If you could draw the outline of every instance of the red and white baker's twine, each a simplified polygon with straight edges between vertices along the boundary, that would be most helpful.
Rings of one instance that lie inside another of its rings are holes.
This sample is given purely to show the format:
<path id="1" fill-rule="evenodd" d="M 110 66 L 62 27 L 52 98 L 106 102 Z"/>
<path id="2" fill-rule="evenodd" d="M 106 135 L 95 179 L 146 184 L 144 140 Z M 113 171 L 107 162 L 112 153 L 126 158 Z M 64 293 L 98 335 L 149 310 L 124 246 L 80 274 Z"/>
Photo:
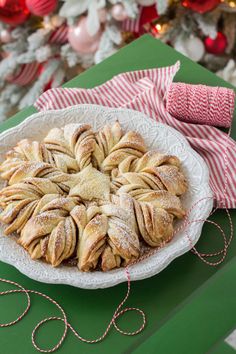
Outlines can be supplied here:
<path id="1" fill-rule="evenodd" d="M 180 83 L 172 83 L 168 91 L 166 103 L 166 108 L 169 113 L 182 121 L 200 124 L 205 124 L 229 128 L 231 126 L 232 116 L 232 110 L 234 107 L 234 95 L 229 93 L 229 89 L 224 87 L 209 87 L 205 85 L 188 85 L 178 82 Z"/>
<path id="2" fill-rule="evenodd" d="M 54 300 L 50 297 L 42 293 L 35 290 L 24 289 L 21 285 L 13 281 L 8 280 L 1 278 L 0 279 L 1 282 L 10 284 L 15 286 L 19 288 L 0 292 L 0 295 L 8 295 L 14 293 L 25 293 L 27 298 L 27 304 L 26 308 L 20 316 L 15 320 L 11 322 L 7 323 L 1 323 L 0 327 L 8 327 L 15 324 L 21 320 L 28 312 L 30 308 L 30 298 L 29 294 L 32 293 L 40 296 L 44 298 L 52 303 L 58 308 L 62 315 L 62 317 L 54 316 L 46 318 L 40 321 L 35 327 L 32 332 L 31 340 L 34 347 L 40 352 L 46 353 L 50 353 L 56 351 L 61 345 L 65 338 L 67 334 L 68 329 L 70 329 L 78 339 L 84 342 L 92 344 L 102 341 L 106 336 L 110 330 L 112 325 L 114 326 L 117 331 L 124 335 L 132 336 L 137 334 L 141 332 L 145 326 L 146 322 L 146 318 L 144 312 L 137 308 L 133 307 L 129 307 L 122 309 L 120 308 L 124 305 L 128 298 L 130 293 L 130 276 L 129 271 L 127 266 L 125 270 L 127 278 L 127 290 L 126 294 L 124 298 L 118 306 L 115 311 L 105 331 L 99 338 L 92 340 L 86 339 L 79 335 L 79 334 L 68 321 L 66 314 L 62 307 Z M 49 349 L 43 349 L 38 346 L 35 339 L 37 330 L 45 323 L 53 320 L 58 320 L 64 322 L 64 331 L 61 338 L 58 342 L 53 348 Z M 128 311 L 137 311 L 141 316 L 143 321 L 140 327 L 136 330 L 132 332 L 127 332 L 120 329 L 116 323 L 116 319 Z"/>
<path id="3" fill-rule="evenodd" d="M 49 353 L 56 351 L 61 345 L 66 337 L 69 328 L 78 339 L 84 342 L 92 344 L 102 341 L 106 337 L 112 326 L 119 332 L 124 335 L 132 336 L 141 332 L 144 328 L 146 324 L 146 319 L 145 314 L 141 309 L 133 307 L 129 307 L 121 309 L 129 297 L 130 291 L 130 276 L 129 269 L 132 265 L 145 259 L 153 255 L 170 240 L 167 241 L 151 252 L 145 255 L 125 268 L 125 271 L 127 279 L 127 291 L 125 296 L 116 309 L 112 317 L 112 318 L 104 332 L 99 338 L 92 340 L 86 339 L 81 336 L 68 321 L 66 314 L 62 307 L 54 300 L 50 297 L 42 293 L 35 290 L 26 289 L 16 282 L 0 278 L 0 282 L 10 284 L 16 286 L 18 289 L 9 290 L 0 292 L 2 296 L 14 293 L 25 293 L 27 300 L 27 306 L 20 316 L 16 319 L 8 323 L 1 323 L 0 328 L 8 327 L 13 325 L 20 321 L 28 312 L 30 308 L 30 293 L 41 296 L 55 305 L 61 313 L 62 317 L 52 316 L 42 320 L 34 327 L 31 338 L 33 346 L 40 352 Z M 206 197 L 197 201 L 189 210 L 181 226 L 175 230 L 175 234 L 181 230 L 185 230 L 187 239 L 192 247 L 192 252 L 199 257 L 202 261 L 211 266 L 216 266 L 223 262 L 227 254 L 228 248 L 232 240 L 233 234 L 233 223 L 229 212 L 225 205 L 225 197 L 222 202 L 222 207 L 224 207 L 229 221 L 230 229 L 230 235 L 228 239 L 220 225 L 213 221 L 201 219 L 190 219 L 191 213 L 195 208 L 199 208 L 201 203 L 213 197 Z M 223 248 L 217 252 L 207 253 L 202 253 L 196 250 L 188 234 L 188 227 L 193 223 L 197 223 L 200 222 L 207 222 L 215 226 L 220 232 L 222 236 L 224 244 Z M 56 320 L 64 322 L 64 331 L 61 338 L 55 346 L 50 349 L 41 349 L 36 342 L 36 333 L 41 326 L 47 322 Z M 117 318 L 129 311 L 136 311 L 142 316 L 142 324 L 138 329 L 132 332 L 126 332 L 119 328 L 116 323 Z M 224 153 L 224 178 L 225 180 L 223 194 L 226 195 L 227 187 L 229 182 L 228 173 L 229 160 L 228 155 L 229 143 L 227 139 L 226 141 Z M 222 256 L 218 261 L 209 261 L 208 258 L 216 256 Z M 217 207 L 212 211 L 211 215 L 219 208 Z M 230 129 L 227 135 L 230 136 Z M 185 106 L 189 109 L 189 105 Z"/>

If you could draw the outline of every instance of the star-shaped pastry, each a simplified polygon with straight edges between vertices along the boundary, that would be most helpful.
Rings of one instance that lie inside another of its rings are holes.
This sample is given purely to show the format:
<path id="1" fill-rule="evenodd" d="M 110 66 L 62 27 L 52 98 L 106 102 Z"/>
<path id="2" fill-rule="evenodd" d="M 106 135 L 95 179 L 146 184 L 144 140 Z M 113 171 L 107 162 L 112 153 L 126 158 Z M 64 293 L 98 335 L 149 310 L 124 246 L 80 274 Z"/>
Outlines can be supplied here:
<path id="1" fill-rule="evenodd" d="M 77 196 L 85 200 L 90 201 L 96 199 L 104 200 L 108 200 L 110 192 L 110 180 L 109 176 L 108 176 L 94 168 L 93 168 L 91 164 L 76 174 L 73 183 L 74 184 L 71 188 L 69 194 L 71 196 Z"/>

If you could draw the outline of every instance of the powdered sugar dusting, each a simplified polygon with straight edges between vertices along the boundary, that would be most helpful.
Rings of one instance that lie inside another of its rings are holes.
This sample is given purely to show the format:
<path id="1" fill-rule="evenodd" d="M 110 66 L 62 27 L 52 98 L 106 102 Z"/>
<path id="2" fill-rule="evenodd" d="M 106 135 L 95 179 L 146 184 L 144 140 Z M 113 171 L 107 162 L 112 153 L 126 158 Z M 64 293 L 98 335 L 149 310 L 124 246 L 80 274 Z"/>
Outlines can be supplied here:
<path id="1" fill-rule="evenodd" d="M 47 144 L 44 144 L 44 155 L 51 163 L 40 161 L 30 161 L 31 149 L 36 143 L 24 142 L 24 146 L 29 153 L 20 164 L 21 154 L 17 157 L 17 165 L 14 170 L 13 183 L 15 178 L 25 185 L 24 189 L 27 197 L 27 190 L 40 190 L 37 196 L 38 200 L 48 193 L 49 188 L 42 188 L 41 180 L 49 181 L 60 190 L 63 185 L 63 195 L 49 201 L 38 210 L 38 215 L 29 218 L 35 226 L 35 232 L 39 232 L 39 241 L 42 240 L 41 255 L 54 265 L 58 265 L 69 257 L 74 257 L 74 248 L 77 243 L 81 259 L 79 263 L 83 269 L 83 259 L 86 259 L 86 270 L 92 270 L 95 262 L 102 263 L 95 259 L 88 262 L 89 257 L 100 257 L 105 243 L 111 245 L 113 254 L 118 255 L 124 260 L 124 264 L 139 257 L 140 249 L 139 237 L 143 234 L 139 231 L 140 225 L 137 221 L 138 215 L 133 203 L 140 203 L 139 213 L 147 230 L 152 230 L 155 214 L 152 210 L 156 208 L 162 208 L 167 211 L 162 218 L 163 225 L 169 222 L 168 213 L 181 216 L 181 203 L 179 199 L 165 190 L 166 186 L 161 190 L 155 190 L 158 182 L 158 188 L 162 188 L 161 178 L 170 183 L 178 177 L 178 167 L 169 166 L 167 157 L 155 177 L 160 182 L 154 181 L 154 175 L 149 175 L 148 169 L 142 176 L 142 172 L 135 172 L 131 169 L 140 163 L 144 168 L 146 162 L 150 168 L 151 157 L 155 166 L 155 157 L 160 159 L 160 155 L 153 151 L 148 151 L 141 135 L 133 131 L 129 131 L 124 135 L 120 134 L 121 129 L 117 121 L 113 127 L 106 126 L 98 133 L 94 133 L 88 125 L 70 124 L 61 129 L 58 137 L 56 129 L 48 133 Z M 6 217 L 18 218 L 14 213 L 18 204 L 13 193 L 8 202 Z M 85 206 L 85 215 L 73 213 L 73 209 L 81 204 Z M 99 170 L 103 161 L 111 155 L 111 159 L 104 172 Z M 81 169 L 77 172 L 69 168 L 73 158 Z M 34 177 L 33 185 L 26 181 L 29 176 Z M 119 165 L 127 158 L 129 159 L 120 167 Z M 12 155 L 8 155 L 9 162 Z M 33 247 L 28 249 L 35 250 L 33 243 Z M 149 179 L 151 183 L 145 183 Z M 109 163 L 115 164 L 110 167 Z M 128 199 L 123 196 L 129 195 Z M 47 234 L 48 229 L 52 231 Z M 16 159 L 13 154 L 12 159 Z M 32 242 L 36 240 L 35 236 Z"/>

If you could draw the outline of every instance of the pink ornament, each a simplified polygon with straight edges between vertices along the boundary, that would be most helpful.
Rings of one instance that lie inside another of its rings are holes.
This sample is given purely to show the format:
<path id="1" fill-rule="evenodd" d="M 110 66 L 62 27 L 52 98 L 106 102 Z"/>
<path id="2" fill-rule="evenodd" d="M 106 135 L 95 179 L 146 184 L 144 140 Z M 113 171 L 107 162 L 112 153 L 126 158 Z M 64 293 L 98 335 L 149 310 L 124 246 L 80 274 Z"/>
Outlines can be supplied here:
<path id="1" fill-rule="evenodd" d="M 105 23 L 107 19 L 107 10 L 104 8 L 102 8 L 98 10 L 98 16 L 101 23 Z"/>
<path id="2" fill-rule="evenodd" d="M 4 29 L 2 31 L 1 29 L 0 35 L 0 39 L 2 43 L 9 43 L 11 40 L 12 39 L 11 34 L 8 30 Z"/>
<path id="3" fill-rule="evenodd" d="M 118 21 L 123 21 L 128 17 L 125 9 L 123 5 L 121 4 L 117 4 L 113 6 L 111 10 L 111 14 L 114 19 Z"/>
<path id="4" fill-rule="evenodd" d="M 76 26 L 72 27 L 69 28 L 68 36 L 68 40 L 72 47 L 76 52 L 87 54 L 90 53 L 94 53 L 98 49 L 100 40 L 101 38 L 102 31 L 100 30 L 93 36 L 90 35 L 87 30 L 87 19 L 84 15 L 79 21 Z"/>
<path id="5" fill-rule="evenodd" d="M 26 0 L 26 4 L 31 13 L 37 16 L 41 16 L 42 17 L 48 15 L 55 10 L 58 4 L 58 0 Z"/>

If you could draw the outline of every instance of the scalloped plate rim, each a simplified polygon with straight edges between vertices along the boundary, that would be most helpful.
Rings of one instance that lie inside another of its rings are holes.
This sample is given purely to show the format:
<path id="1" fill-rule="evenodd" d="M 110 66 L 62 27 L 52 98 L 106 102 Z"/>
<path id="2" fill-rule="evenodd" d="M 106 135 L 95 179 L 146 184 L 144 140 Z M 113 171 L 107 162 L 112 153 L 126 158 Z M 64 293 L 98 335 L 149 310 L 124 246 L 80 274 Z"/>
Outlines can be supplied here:
<path id="1" fill-rule="evenodd" d="M 29 124 L 33 124 L 41 117 L 50 117 L 54 115 L 60 115 L 83 111 L 94 111 L 105 116 L 110 116 L 116 114 L 129 114 L 137 116 L 140 120 L 148 120 L 149 124 L 167 130 L 177 137 L 181 142 L 185 144 L 188 152 L 190 154 L 201 164 L 203 173 L 205 174 L 205 182 L 202 186 L 201 191 L 202 195 L 209 197 L 209 200 L 205 201 L 205 203 L 201 216 L 204 220 L 208 217 L 212 209 L 213 204 L 212 197 L 212 192 L 209 186 L 209 173 L 207 165 L 199 154 L 193 150 L 184 136 L 174 128 L 159 122 L 157 122 L 143 113 L 129 109 L 123 108 L 112 108 L 89 104 L 85 104 L 81 105 L 77 105 L 62 109 L 35 113 L 28 117 L 21 123 L 5 131 L 0 134 L 0 144 L 3 139 L 15 132 L 25 127 L 27 132 L 29 129 Z M 64 284 L 87 289 L 93 289 L 111 287 L 127 280 L 124 268 L 120 268 L 106 273 L 100 272 L 85 273 L 77 271 L 76 272 L 80 277 L 71 284 L 71 279 L 67 279 L 62 277 L 59 279 L 50 279 L 43 274 L 41 275 L 35 275 L 33 264 L 37 267 L 37 263 L 43 264 L 41 261 L 33 261 L 29 258 L 30 268 L 26 267 L 20 263 L 16 265 L 13 259 L 7 255 L 7 252 L 3 252 L 0 243 L 0 260 L 13 266 L 28 277 L 41 282 L 55 284 Z M 145 265 L 146 262 L 152 264 L 152 261 L 160 251 L 162 252 L 168 247 L 165 247 L 152 256 L 148 257 L 148 259 L 137 264 L 129 267 L 130 270 L 131 280 L 139 280 L 154 276 L 165 268 L 176 258 L 189 251 L 196 243 L 200 237 L 203 224 L 202 222 L 195 225 L 195 231 L 194 240 L 191 239 L 192 244 L 187 243 L 175 253 L 168 254 L 168 256 L 157 269 L 152 269 L 142 273 L 137 274 L 132 270 L 138 265 Z M 101 276 L 107 278 L 107 274 L 110 279 L 99 283 L 90 282 L 86 283 L 83 278 L 97 273 Z M 113 275 L 119 272 L 120 274 L 119 279 L 114 277 Z M 0 238 L 4 237 L 1 232 L 2 226 L 0 229 Z M 8 239 L 15 243 L 15 241 L 8 237 Z M 50 265 L 46 265 L 52 269 L 54 269 Z M 23 249 L 22 251 L 26 253 Z M 62 269 L 66 267 L 61 267 Z"/>

